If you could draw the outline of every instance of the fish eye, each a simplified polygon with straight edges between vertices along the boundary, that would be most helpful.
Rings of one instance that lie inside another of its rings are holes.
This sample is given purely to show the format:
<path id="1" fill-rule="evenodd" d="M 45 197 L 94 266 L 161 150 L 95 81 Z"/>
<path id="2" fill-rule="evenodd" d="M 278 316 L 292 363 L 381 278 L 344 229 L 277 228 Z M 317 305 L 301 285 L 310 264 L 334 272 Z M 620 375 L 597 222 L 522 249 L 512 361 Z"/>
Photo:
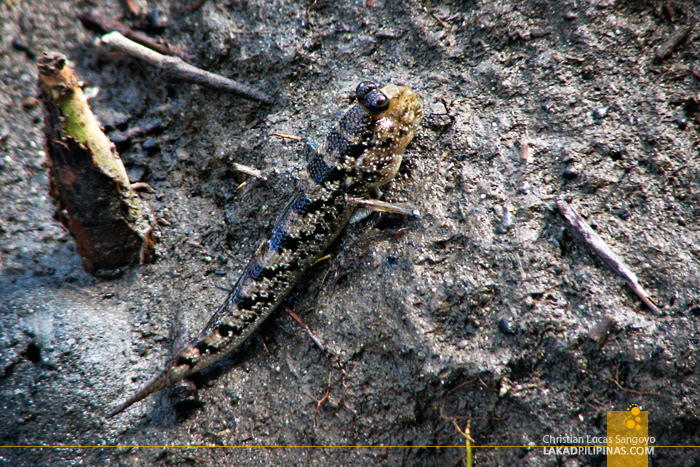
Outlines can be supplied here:
<path id="1" fill-rule="evenodd" d="M 389 108 L 389 98 L 379 90 L 376 84 L 368 81 L 364 81 L 359 84 L 356 90 L 356 95 L 359 103 L 371 113 L 378 114 Z"/>
<path id="2" fill-rule="evenodd" d="M 356 94 L 358 101 L 362 101 L 371 91 L 378 88 L 376 84 L 372 82 L 368 81 L 364 81 L 358 84 L 356 91 Z"/>

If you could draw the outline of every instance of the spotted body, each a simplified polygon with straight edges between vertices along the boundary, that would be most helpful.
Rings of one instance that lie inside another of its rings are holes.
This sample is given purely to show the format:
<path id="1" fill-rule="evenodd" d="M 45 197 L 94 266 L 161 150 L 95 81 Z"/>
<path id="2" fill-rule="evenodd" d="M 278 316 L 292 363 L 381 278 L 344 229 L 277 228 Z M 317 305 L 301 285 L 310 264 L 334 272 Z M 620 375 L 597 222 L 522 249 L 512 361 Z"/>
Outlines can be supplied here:
<path id="1" fill-rule="evenodd" d="M 305 150 L 308 173 L 303 176 L 298 191 L 278 218 L 268 238 L 263 241 L 224 302 L 214 314 L 202 332 L 181 350 L 154 380 L 126 401 L 109 415 L 115 415 L 151 394 L 211 365 L 238 347 L 260 325 L 288 294 L 304 273 L 324 252 L 346 225 L 357 207 L 356 199 L 368 198 L 373 189 L 390 181 L 398 171 L 404 150 L 412 139 L 423 115 L 421 98 L 409 88 L 390 84 L 379 90 L 373 83 L 361 82 L 356 91 L 358 103 L 352 106 L 329 133 L 320 147 L 308 143 Z"/>

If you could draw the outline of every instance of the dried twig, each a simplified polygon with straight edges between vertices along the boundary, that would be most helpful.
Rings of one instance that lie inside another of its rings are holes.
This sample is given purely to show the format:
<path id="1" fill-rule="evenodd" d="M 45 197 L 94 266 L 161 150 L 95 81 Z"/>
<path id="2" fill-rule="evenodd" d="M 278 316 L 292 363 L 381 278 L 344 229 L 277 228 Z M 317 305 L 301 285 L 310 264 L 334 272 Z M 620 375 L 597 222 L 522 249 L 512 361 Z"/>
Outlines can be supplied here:
<path id="1" fill-rule="evenodd" d="M 421 216 L 420 212 L 412 206 L 405 203 L 390 203 L 374 199 L 362 199 L 354 197 L 348 197 L 349 202 L 365 209 L 378 212 L 385 212 L 410 216 L 416 218 L 420 218 Z"/>
<path id="2" fill-rule="evenodd" d="M 678 27 L 668 38 L 664 43 L 659 46 L 655 52 L 655 60 L 660 63 L 668 57 L 689 35 L 698 23 L 697 19 L 691 17 L 687 24 Z"/>
<path id="3" fill-rule="evenodd" d="M 695 67 L 691 66 L 690 69 L 692 75 L 699 79 L 700 79 L 700 69 L 699 69 Z"/>
<path id="4" fill-rule="evenodd" d="M 329 398 L 331 392 L 332 386 L 332 374 L 333 373 L 329 372 L 328 383 L 326 391 L 324 395 L 321 399 L 317 401 L 317 403 L 314 420 L 314 424 L 317 425 L 317 420 L 318 414 L 320 410 L 321 405 Z"/>
<path id="5" fill-rule="evenodd" d="M 302 138 L 297 136 L 279 133 L 274 132 L 269 134 L 269 136 L 274 136 L 285 139 L 291 139 L 296 141 L 300 141 L 304 139 Z"/>
<path id="6" fill-rule="evenodd" d="M 667 399 L 670 399 L 670 397 L 663 394 L 649 391 L 639 391 L 629 388 L 622 386 L 619 381 L 619 367 L 616 368 L 616 373 L 615 377 L 609 377 L 608 379 L 614 383 L 618 388 L 624 391 L 629 392 L 640 395 L 651 395 Z"/>
<path id="7" fill-rule="evenodd" d="M 432 15 L 439 23 L 443 28 L 449 29 L 450 26 L 443 20 L 434 13 L 432 13 Z"/>
<path id="8" fill-rule="evenodd" d="M 321 289 L 325 284 L 326 280 L 331 271 L 335 272 L 337 275 L 337 271 L 334 265 L 333 260 L 331 254 L 327 254 L 316 260 L 311 266 L 314 266 L 322 261 L 329 260 L 329 266 L 324 275 L 321 282 Z"/>
<path id="9" fill-rule="evenodd" d="M 180 58 L 160 54 L 129 39 L 116 31 L 105 35 L 99 40 L 98 45 L 104 45 L 112 49 L 129 55 L 144 61 L 156 67 L 161 71 L 161 75 L 168 79 L 184 81 L 205 86 L 222 91 L 229 92 L 253 100 L 268 104 L 273 102 L 271 98 L 252 88 L 217 74 L 200 69 L 185 62 Z"/>
<path id="10" fill-rule="evenodd" d="M 108 33 L 116 31 L 135 42 L 154 50 L 162 54 L 180 56 L 183 60 L 187 60 L 191 58 L 187 53 L 176 47 L 170 44 L 160 40 L 155 40 L 149 36 L 139 31 L 135 31 L 125 24 L 107 17 L 95 11 L 88 11 L 79 15 L 79 19 L 86 28 L 102 33 Z"/>
<path id="11" fill-rule="evenodd" d="M 526 128 L 521 137 L 520 142 L 520 154 L 521 160 L 523 160 L 525 164 L 529 164 L 531 160 L 531 154 L 528 141 L 528 132 Z"/>
<path id="12" fill-rule="evenodd" d="M 249 166 L 234 162 L 232 165 L 234 169 L 238 171 L 254 177 L 259 178 L 266 181 L 266 178 L 262 172 L 258 169 Z"/>
<path id="13" fill-rule="evenodd" d="M 313 333 L 303 319 L 296 313 L 288 307 L 285 306 L 285 309 L 289 315 L 291 317 L 305 330 L 308 335 L 312 340 L 322 351 L 328 355 L 332 355 L 323 345 Z"/>
<path id="14" fill-rule="evenodd" d="M 392 30 L 381 29 L 377 31 L 376 31 L 374 35 L 378 38 L 383 39 L 400 39 L 402 35 L 402 33 L 396 32 Z"/>
<path id="15" fill-rule="evenodd" d="M 330 260 L 332 259 L 332 255 L 331 254 L 327 254 L 315 260 L 312 264 L 312 266 L 314 266 L 319 263 L 326 260 Z"/>
<path id="16" fill-rule="evenodd" d="M 638 278 L 629 268 L 611 249 L 604 241 L 578 213 L 572 204 L 568 202 L 565 196 L 561 195 L 556 198 L 556 205 L 562 215 L 572 228 L 579 239 L 597 254 L 618 274 L 623 277 L 633 291 L 652 312 L 660 314 L 659 310 L 650 299 L 648 294 L 639 283 Z"/>
<path id="17" fill-rule="evenodd" d="M 140 11 L 138 7 L 134 2 L 133 0 L 121 0 L 120 2 L 124 10 L 126 15 L 130 17 L 137 17 L 140 13 Z"/>

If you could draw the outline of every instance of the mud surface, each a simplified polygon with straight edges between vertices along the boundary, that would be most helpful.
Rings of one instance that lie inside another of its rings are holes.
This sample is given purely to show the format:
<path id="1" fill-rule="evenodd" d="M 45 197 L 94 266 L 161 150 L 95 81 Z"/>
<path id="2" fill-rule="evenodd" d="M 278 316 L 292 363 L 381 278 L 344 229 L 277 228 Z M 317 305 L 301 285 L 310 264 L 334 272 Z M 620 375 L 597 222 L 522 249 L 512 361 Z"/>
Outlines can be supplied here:
<path id="1" fill-rule="evenodd" d="M 653 56 L 675 30 L 691 22 L 692 3 L 599 1 L 391 2 L 258 1 L 163 3 L 159 13 L 169 21 L 161 36 L 190 53 L 194 64 L 255 86 L 275 96 L 278 104 L 267 107 L 184 83 L 165 83 L 153 69 L 129 59 L 102 55 L 75 17 L 92 2 L 4 1 L 1 6 L 0 105 L 0 445 L 377 445 L 460 446 L 464 442 L 451 421 L 469 422 L 476 445 L 541 446 L 545 436 L 606 436 L 606 412 L 637 404 L 649 411 L 650 433 L 659 445 L 700 445 L 700 382 L 698 359 L 700 312 L 700 28 L 659 61 Z M 420 220 L 377 214 L 350 226 L 332 248 L 332 262 L 318 264 L 303 282 L 293 308 L 335 358 L 329 358 L 282 309 L 238 351 L 188 384 L 158 394 L 111 420 L 104 414 L 152 377 L 175 348 L 204 325 L 285 203 L 303 166 L 297 142 L 268 136 L 273 131 L 318 139 L 348 101 L 359 80 L 408 83 L 425 98 L 426 116 L 397 180 L 385 189 L 385 199 L 412 202 L 424 213 Z M 35 104 L 36 54 L 48 48 L 66 53 L 87 84 L 100 90 L 90 102 L 113 138 L 159 120 L 161 129 L 129 138 L 119 148 L 132 180 L 148 183 L 156 192 L 145 196 L 161 223 L 155 264 L 129 269 L 113 280 L 98 279 L 83 271 L 72 239 L 55 220 L 47 189 L 41 107 Z M 0 458 L 10 465 L 126 464 L 261 465 L 456 465 L 464 448 L 389 448 L 205 449 L 96 447 L 0 449 Z M 664 313 L 654 317 L 611 270 L 576 240 L 552 205 L 557 194 L 569 194 L 585 218 L 636 273 Z M 476 465 L 602 465 L 604 456 L 547 456 L 541 448 L 477 449 Z M 700 461 L 698 450 L 657 448 L 650 465 L 690 465 Z M 602 347 L 588 333 L 607 317 L 615 323 Z M 259 168 L 267 179 L 253 179 L 231 168 L 234 162 Z M 117 1 L 100 10 L 112 18 L 123 14 Z"/>

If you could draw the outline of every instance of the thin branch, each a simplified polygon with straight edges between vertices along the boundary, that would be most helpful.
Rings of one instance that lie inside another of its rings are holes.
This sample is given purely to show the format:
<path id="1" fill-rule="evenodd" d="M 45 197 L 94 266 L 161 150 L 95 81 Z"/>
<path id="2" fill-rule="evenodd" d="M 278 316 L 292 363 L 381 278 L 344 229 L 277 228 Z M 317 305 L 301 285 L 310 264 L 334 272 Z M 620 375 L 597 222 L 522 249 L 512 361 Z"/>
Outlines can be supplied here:
<path id="1" fill-rule="evenodd" d="M 228 92 L 253 100 L 268 104 L 273 102 L 271 98 L 252 88 L 217 74 L 206 71 L 193 66 L 176 57 L 164 55 L 137 43 L 127 38 L 120 33 L 115 31 L 105 35 L 98 41 L 98 45 L 103 45 L 109 48 L 139 59 L 148 63 L 159 69 L 162 76 L 170 80 L 178 80 L 206 86 L 218 90 Z"/>
<path id="2" fill-rule="evenodd" d="M 314 424 L 316 427 L 317 423 L 317 420 L 318 416 L 321 406 L 329 397 L 331 393 L 332 385 L 332 372 L 329 372 L 328 383 L 326 391 L 324 395 L 321 399 L 317 401 L 317 403 L 314 420 Z"/>
<path id="3" fill-rule="evenodd" d="M 373 199 L 364 199 L 353 197 L 348 197 L 349 202 L 365 209 L 378 212 L 384 212 L 411 216 L 415 218 L 421 218 L 420 212 L 411 206 L 405 203 L 391 203 Z"/>
<path id="4" fill-rule="evenodd" d="M 332 353 L 328 351 L 314 334 L 302 318 L 296 313 L 288 307 L 284 306 L 285 309 L 290 317 L 291 317 L 305 330 L 307 334 L 311 339 L 322 351 L 328 355 L 332 355 Z"/>
<path id="5" fill-rule="evenodd" d="M 619 368 L 620 367 L 616 368 L 616 373 L 615 377 L 609 377 L 608 379 L 614 383 L 617 387 L 624 391 L 625 391 L 640 395 L 651 395 L 667 399 L 670 399 L 670 397 L 663 394 L 649 391 L 639 391 L 628 388 L 621 385 L 619 381 Z"/>
<path id="6" fill-rule="evenodd" d="M 122 8 L 125 10 L 125 14 L 129 17 L 137 17 L 140 13 L 138 6 L 136 6 L 133 0 L 121 0 L 120 3 L 122 4 Z"/>
<path id="7" fill-rule="evenodd" d="M 102 33 L 109 33 L 115 31 L 137 43 L 141 44 L 162 54 L 179 56 L 184 60 L 190 59 L 189 55 L 180 49 L 170 44 L 160 40 L 155 40 L 149 36 L 141 32 L 131 29 L 128 25 L 106 17 L 100 13 L 93 11 L 88 11 L 79 15 L 79 19 L 86 28 Z"/>
<path id="8" fill-rule="evenodd" d="M 556 205 L 562 215 L 569 224 L 578 238 L 605 261 L 610 267 L 626 281 L 632 290 L 653 313 L 662 314 L 653 302 L 650 299 L 648 294 L 640 284 L 637 277 L 630 269 L 612 250 L 604 241 L 579 214 L 571 203 L 566 200 L 565 196 L 561 195 L 556 198 Z"/>
<path id="9" fill-rule="evenodd" d="M 294 140 L 299 141 L 303 140 L 303 138 L 296 136 L 273 132 L 268 135 L 270 136 L 274 136 L 279 137 L 285 139 L 290 139 Z"/>
<path id="10" fill-rule="evenodd" d="M 234 162 L 232 164 L 234 169 L 242 173 L 264 180 L 266 180 L 266 178 L 262 172 L 258 169 L 249 166 Z"/>
<path id="11" fill-rule="evenodd" d="M 521 136 L 520 141 L 520 155 L 521 159 L 525 164 L 529 164 L 531 160 L 531 153 L 528 141 L 528 132 L 526 128 L 524 132 Z"/>
<path id="12" fill-rule="evenodd" d="M 655 59 L 657 63 L 660 63 L 671 55 L 671 54 L 690 34 L 698 23 L 696 18 L 691 17 L 687 24 L 681 26 L 668 36 L 667 40 L 660 45 L 655 52 Z"/>

